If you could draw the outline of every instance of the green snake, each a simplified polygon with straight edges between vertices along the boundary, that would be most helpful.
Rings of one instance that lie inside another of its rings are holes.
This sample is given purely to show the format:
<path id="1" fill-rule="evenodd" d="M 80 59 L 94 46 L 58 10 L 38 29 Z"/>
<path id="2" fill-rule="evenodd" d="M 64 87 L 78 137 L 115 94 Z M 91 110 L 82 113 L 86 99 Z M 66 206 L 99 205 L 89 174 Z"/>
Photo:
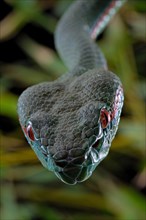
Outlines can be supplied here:
<path id="1" fill-rule="evenodd" d="M 67 66 L 69 70 L 69 72 L 56 80 L 51 82 L 46 82 L 35 85 L 28 88 L 20 95 L 18 102 L 18 113 L 21 126 L 25 136 L 29 143 L 44 167 L 53 172 L 64 182 L 68 184 L 75 184 L 83 181 L 89 178 L 97 166 L 107 155 L 112 141 L 116 133 L 118 126 L 124 98 L 122 85 L 118 76 L 108 70 L 105 58 L 94 40 L 101 32 L 105 27 L 117 10 L 124 2 L 124 0 L 76 0 L 69 8 L 60 21 L 55 32 L 55 42 L 56 48 L 60 56 Z"/>

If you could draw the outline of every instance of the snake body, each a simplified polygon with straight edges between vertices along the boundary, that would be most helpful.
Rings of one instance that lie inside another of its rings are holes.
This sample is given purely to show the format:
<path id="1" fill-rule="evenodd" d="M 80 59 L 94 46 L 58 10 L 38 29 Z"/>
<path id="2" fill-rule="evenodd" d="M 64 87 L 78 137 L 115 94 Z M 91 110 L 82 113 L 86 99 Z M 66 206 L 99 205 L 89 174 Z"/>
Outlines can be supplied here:
<path id="1" fill-rule="evenodd" d="M 44 167 L 52 171 L 64 182 L 68 184 L 75 184 L 83 181 L 90 177 L 96 167 L 107 155 L 112 141 L 117 131 L 124 99 L 122 85 L 120 79 L 113 73 L 108 70 L 105 58 L 99 48 L 93 40 L 101 32 L 118 8 L 122 5 L 123 1 L 117 0 L 77 0 L 71 6 L 64 15 L 57 26 L 55 34 L 55 45 L 61 57 L 68 67 L 69 72 L 55 81 L 41 83 L 28 88 L 21 95 L 18 101 L 18 111 L 20 123 L 24 133 L 29 143 Z"/>

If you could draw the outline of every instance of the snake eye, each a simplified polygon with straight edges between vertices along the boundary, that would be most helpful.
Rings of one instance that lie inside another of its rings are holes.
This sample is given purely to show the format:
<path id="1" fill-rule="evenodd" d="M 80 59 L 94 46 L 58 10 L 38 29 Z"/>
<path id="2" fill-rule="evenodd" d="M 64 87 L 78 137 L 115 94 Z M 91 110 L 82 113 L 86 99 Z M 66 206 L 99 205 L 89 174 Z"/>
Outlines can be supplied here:
<path id="1" fill-rule="evenodd" d="M 111 119 L 110 117 L 110 113 L 105 109 L 102 109 L 101 111 L 101 115 L 100 122 L 101 120 L 101 125 L 103 129 L 107 127 Z"/>
<path id="2" fill-rule="evenodd" d="M 35 139 L 33 131 L 32 126 L 31 124 L 28 124 L 26 131 L 27 131 L 27 135 L 31 141 L 34 141 Z"/>

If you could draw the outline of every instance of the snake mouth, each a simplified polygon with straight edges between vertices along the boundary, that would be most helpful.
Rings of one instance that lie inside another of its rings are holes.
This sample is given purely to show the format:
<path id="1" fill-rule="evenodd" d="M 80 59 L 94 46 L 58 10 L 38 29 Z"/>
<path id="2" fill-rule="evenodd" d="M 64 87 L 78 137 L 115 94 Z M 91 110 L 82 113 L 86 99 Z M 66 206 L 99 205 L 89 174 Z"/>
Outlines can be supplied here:
<path id="1" fill-rule="evenodd" d="M 89 178 L 92 174 L 96 167 L 100 162 L 100 161 L 104 159 L 104 158 L 107 154 L 107 149 L 106 152 L 104 154 L 100 152 L 101 150 L 101 146 L 103 142 L 103 138 L 101 138 L 101 139 L 94 143 L 85 154 L 84 156 L 84 160 L 82 163 L 78 164 L 69 163 L 63 168 L 59 171 L 56 170 L 55 172 L 56 176 L 64 182 L 64 183 L 72 185 L 76 184 L 78 182 L 82 182 Z M 83 160 L 83 157 L 82 158 Z M 62 164 L 63 166 L 63 163 Z"/>
<path id="2" fill-rule="evenodd" d="M 69 167 L 69 166 L 63 169 L 59 172 L 55 172 L 56 176 L 64 182 L 68 184 L 74 185 L 75 184 L 78 182 L 81 182 L 85 180 L 91 176 L 94 169 L 92 168 L 94 168 L 94 164 L 92 156 L 93 156 L 92 153 L 91 155 L 88 159 L 88 162 L 85 162 L 81 165 L 76 165 Z M 88 163 L 88 165 L 86 164 L 85 166 L 85 163 Z M 95 159 L 95 154 L 94 157 Z"/>
<path id="3" fill-rule="evenodd" d="M 56 176 L 64 182 L 64 183 L 72 185 L 76 184 L 78 182 L 82 182 L 78 179 L 82 174 L 82 176 L 81 180 L 83 181 L 87 175 L 86 174 L 87 172 L 85 168 L 79 167 L 71 167 L 73 168 L 68 168 L 68 169 L 61 172 L 55 172 Z"/>
<path id="4" fill-rule="evenodd" d="M 90 156 L 90 163 L 89 165 L 86 164 L 85 166 L 84 164 L 80 165 L 76 165 L 69 167 L 69 164 L 66 168 L 59 172 L 55 172 L 56 176 L 60 179 L 65 183 L 72 185 L 76 184 L 77 182 L 81 182 L 85 180 L 91 176 L 93 171 L 93 163 L 91 161 L 92 160 Z"/>

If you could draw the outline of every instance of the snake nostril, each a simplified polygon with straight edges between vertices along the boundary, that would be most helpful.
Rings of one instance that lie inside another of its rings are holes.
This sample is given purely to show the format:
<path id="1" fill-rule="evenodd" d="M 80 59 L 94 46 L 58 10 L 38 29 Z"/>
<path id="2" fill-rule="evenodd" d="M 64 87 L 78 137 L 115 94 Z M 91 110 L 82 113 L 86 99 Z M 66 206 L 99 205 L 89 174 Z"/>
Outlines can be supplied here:
<path id="1" fill-rule="evenodd" d="M 92 146 L 93 148 L 97 148 L 99 145 L 100 141 L 98 139 Z"/>
<path id="2" fill-rule="evenodd" d="M 97 149 L 97 148 L 100 149 L 102 147 L 104 140 L 103 136 L 102 138 L 96 140 L 94 144 L 93 143 L 92 148 Z"/>

